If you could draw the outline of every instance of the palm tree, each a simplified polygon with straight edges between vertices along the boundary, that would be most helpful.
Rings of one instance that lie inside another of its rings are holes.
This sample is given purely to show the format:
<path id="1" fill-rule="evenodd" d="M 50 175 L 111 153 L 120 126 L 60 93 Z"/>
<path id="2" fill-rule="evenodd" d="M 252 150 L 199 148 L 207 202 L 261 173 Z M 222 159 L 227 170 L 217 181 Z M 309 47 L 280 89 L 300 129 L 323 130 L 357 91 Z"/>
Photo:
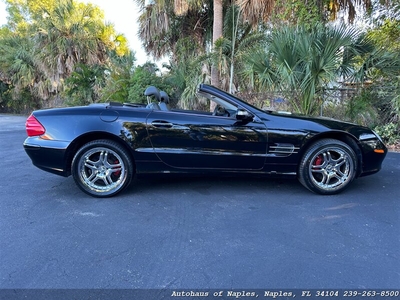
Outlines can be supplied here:
<path id="1" fill-rule="evenodd" d="M 210 44 L 213 48 L 223 36 L 223 23 L 224 18 L 223 11 L 228 7 L 233 5 L 235 1 L 219 0 L 156 0 L 146 6 L 144 0 L 135 0 L 143 12 L 139 19 L 140 25 L 139 35 L 143 42 L 146 51 L 158 59 L 170 53 L 176 53 L 178 40 L 193 37 L 193 41 L 199 46 L 197 48 L 200 55 L 206 52 L 206 49 Z M 211 84 L 217 86 L 221 86 L 219 69 L 216 63 L 213 63 L 211 67 Z M 171 58 L 176 62 L 175 57 Z M 212 26 L 212 35 L 211 32 L 211 24 Z"/>
<path id="2" fill-rule="evenodd" d="M 88 65 L 88 70 L 81 66 L 79 69 L 82 74 L 74 73 L 79 77 L 78 75 L 86 76 L 93 66 L 96 71 L 103 69 L 94 66 L 103 66 L 108 63 L 110 50 L 121 56 L 126 55 L 129 51 L 126 39 L 123 35 L 116 34 L 114 27 L 109 24 L 105 24 L 103 20 L 103 13 L 99 8 L 90 4 L 79 4 L 72 0 L 64 0 L 58 2 L 57 6 L 52 10 L 43 9 L 41 14 L 45 17 L 36 21 L 34 39 L 36 47 L 41 50 L 37 53 L 40 63 L 40 67 L 52 85 L 49 86 L 51 94 L 56 95 L 64 89 L 64 80 L 70 76 L 75 70 L 77 65 Z M 96 92 L 96 99 L 99 95 Z"/>
<path id="3" fill-rule="evenodd" d="M 336 20 L 338 15 L 338 12 L 342 10 L 343 11 L 347 11 L 347 16 L 350 23 L 353 23 L 354 20 L 356 15 L 356 6 L 361 6 L 367 10 L 370 10 L 372 7 L 372 0 L 355 0 L 351 1 L 347 0 L 329 0 L 328 6 L 328 10 L 331 16 L 331 20 Z"/>
<path id="4" fill-rule="evenodd" d="M 72 0 L 67 0 L 62 2 L 52 11 L 43 10 L 45 17 L 39 22 L 36 23 L 37 32 L 35 36 L 35 40 L 40 49 L 42 49 L 40 56 L 43 63 L 42 67 L 46 72 L 47 76 L 52 79 L 56 85 L 60 85 L 63 78 L 68 77 L 74 70 L 76 63 L 82 63 L 91 65 L 104 63 L 106 59 L 106 48 L 99 36 L 103 25 L 92 18 L 96 10 L 93 6 L 89 6 L 78 8 Z"/>
<path id="5" fill-rule="evenodd" d="M 185 0 L 155 0 L 149 4 L 142 0 L 134 0 L 140 8 L 142 12 L 139 18 L 139 36 L 147 53 L 151 55 L 157 60 L 165 56 L 171 56 L 171 60 L 175 60 L 176 46 L 179 40 L 184 39 L 191 38 L 200 54 L 206 52 L 206 45 L 211 27 L 208 21 L 210 11 L 209 7 L 203 7 L 203 1 L 190 1 L 190 3 Z"/>
<path id="6" fill-rule="evenodd" d="M 248 59 L 255 77 L 248 76 L 254 83 L 258 83 L 266 89 L 283 92 L 295 111 L 303 114 L 310 115 L 317 113 L 322 101 L 323 90 L 330 83 L 335 82 L 340 75 L 349 80 L 354 73 L 353 68 L 356 64 L 356 59 L 370 50 L 370 44 L 362 39 L 361 33 L 351 27 L 327 27 L 321 25 L 311 30 L 301 27 L 286 27 L 276 30 L 269 36 L 267 49 L 255 55 L 251 55 Z"/>
<path id="7" fill-rule="evenodd" d="M 264 22 L 268 21 L 275 8 L 276 0 L 236 0 L 236 3 L 239 7 L 241 11 L 244 20 L 245 20 L 254 26 L 259 25 L 260 21 Z"/>
<path id="8" fill-rule="evenodd" d="M 110 101 L 122 102 L 127 102 L 129 95 L 129 90 L 131 82 L 131 78 L 133 74 L 134 70 L 135 57 L 133 51 L 127 55 L 120 56 L 116 51 L 111 51 L 109 54 L 109 58 L 110 60 L 107 66 L 107 71 L 105 75 L 105 85 L 100 94 L 101 101 L 107 102 Z"/>
<path id="9" fill-rule="evenodd" d="M 215 45 L 219 39 L 223 37 L 223 18 L 224 20 L 223 12 L 223 8 L 224 0 L 213 0 L 213 16 L 212 20 L 213 20 L 212 24 L 213 28 L 212 33 L 212 47 L 215 47 Z M 217 67 L 214 62 L 211 66 L 211 84 L 215 86 L 220 87 L 221 86 L 220 79 L 220 74 Z M 209 108 L 212 110 L 213 108 L 214 107 Z"/>
<path id="10" fill-rule="evenodd" d="M 140 36 L 148 53 L 152 54 L 157 59 L 165 55 L 172 54 L 172 59 L 175 63 L 178 40 L 191 37 L 198 47 L 199 55 L 212 49 L 219 51 L 215 54 L 223 55 L 221 50 L 225 42 L 223 28 L 224 12 L 226 13 L 230 7 L 237 5 L 240 9 L 241 22 L 252 25 L 253 30 L 260 29 L 259 25 L 267 22 L 273 13 L 280 9 L 276 0 L 165 0 L 153 0 L 150 5 L 145 6 L 145 0 L 134 0 L 141 7 L 143 12 L 140 18 Z M 330 0 L 331 6 L 323 6 L 324 0 L 312 0 L 307 2 L 309 6 L 318 6 L 321 16 L 326 14 L 326 7 L 336 16 L 338 9 L 347 9 L 351 15 L 355 4 L 363 4 L 369 8 L 370 0 Z M 214 60 L 211 66 L 211 84 L 223 87 L 225 78 L 221 77 L 221 69 L 222 60 Z M 234 47 L 232 47 L 230 65 L 234 66 L 235 54 Z M 295 8 L 292 2 L 282 0 L 282 6 L 286 5 L 290 8 Z M 299 5 L 305 5 L 303 1 L 294 1 Z M 210 24 L 212 24 L 212 34 L 210 34 Z M 233 40 L 232 46 L 236 45 Z"/>
<path id="11" fill-rule="evenodd" d="M 16 110 L 23 111 L 41 107 L 41 97 L 46 95 L 46 89 L 41 88 L 46 85 L 46 81 L 44 75 L 39 69 L 37 60 L 35 56 L 35 51 L 33 42 L 29 38 L 18 36 L 10 36 L 12 37 L 3 38 L 0 43 L 0 68 L 2 72 L 0 80 L 8 84 L 9 86 L 12 98 L 12 102 L 8 104 Z M 23 93 L 26 97 L 20 97 Z"/>
<path id="12" fill-rule="evenodd" d="M 320 21 L 326 21 L 326 17 L 327 15 L 329 20 L 336 20 L 340 11 L 347 12 L 347 18 L 351 24 L 356 17 L 357 7 L 364 8 L 367 12 L 373 8 L 373 4 L 372 0 L 329 0 L 293 1 L 261 0 L 236 0 L 236 4 L 240 7 L 244 20 L 255 26 L 263 22 L 268 22 L 274 14 L 283 10 L 288 9 L 294 10 L 303 7 L 307 9 L 316 9 L 318 12 Z M 308 11 L 302 11 L 306 14 L 311 13 Z"/>
<path id="13" fill-rule="evenodd" d="M 96 102 L 99 98 L 99 91 L 105 84 L 105 67 L 101 65 L 88 66 L 88 65 L 79 63 L 75 65 L 75 70 L 66 80 L 66 88 L 64 92 L 68 100 L 68 104 L 75 105 L 85 105 Z"/>
<path id="14" fill-rule="evenodd" d="M 215 48 L 212 56 L 213 60 L 218 67 L 218 73 L 221 74 L 221 80 L 220 87 L 233 93 L 239 88 L 243 89 L 245 85 L 241 79 L 244 66 L 244 59 L 248 53 L 252 53 L 258 48 L 264 45 L 266 36 L 264 31 L 254 31 L 251 24 L 247 22 L 240 22 L 241 13 L 238 6 L 232 5 L 227 9 L 224 20 L 223 33 L 223 37 L 218 40 L 215 44 Z"/>
<path id="15" fill-rule="evenodd" d="M 7 0 L 8 9 L 10 13 L 9 23 L 2 29 L 0 47 L 1 80 L 11 83 L 10 87 L 16 98 L 29 98 L 34 106 L 42 106 L 63 105 L 62 99 L 58 96 L 65 87 L 65 81 L 75 70 L 75 65 L 82 64 L 90 66 L 104 65 L 109 62 L 109 50 L 114 51 L 117 55 L 122 56 L 128 53 L 126 38 L 116 33 L 112 25 L 104 23 L 102 10 L 90 4 L 84 4 L 69 0 L 54 1 L 56 0 L 20 1 Z"/>

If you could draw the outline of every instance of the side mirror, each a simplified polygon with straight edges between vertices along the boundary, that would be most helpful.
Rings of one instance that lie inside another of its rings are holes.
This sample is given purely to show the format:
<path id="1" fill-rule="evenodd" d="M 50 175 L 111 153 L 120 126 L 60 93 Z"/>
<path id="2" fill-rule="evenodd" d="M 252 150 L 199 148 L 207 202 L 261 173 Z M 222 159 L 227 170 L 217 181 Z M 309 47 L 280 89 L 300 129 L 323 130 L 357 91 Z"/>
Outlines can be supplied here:
<path id="1" fill-rule="evenodd" d="M 246 110 L 244 109 L 239 108 L 236 113 L 236 118 L 237 120 L 245 122 L 249 122 L 253 120 L 254 116 Z"/>

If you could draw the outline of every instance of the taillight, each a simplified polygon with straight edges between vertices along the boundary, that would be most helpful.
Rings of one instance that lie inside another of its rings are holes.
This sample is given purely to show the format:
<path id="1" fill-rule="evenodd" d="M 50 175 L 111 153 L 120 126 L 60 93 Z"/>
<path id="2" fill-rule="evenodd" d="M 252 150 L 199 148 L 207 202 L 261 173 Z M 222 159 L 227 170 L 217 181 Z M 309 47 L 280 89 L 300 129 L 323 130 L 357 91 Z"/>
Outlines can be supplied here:
<path id="1" fill-rule="evenodd" d="M 45 133 L 45 129 L 42 125 L 34 116 L 35 115 L 30 115 L 27 120 L 25 125 L 26 127 L 27 134 L 29 137 L 42 135 Z"/>

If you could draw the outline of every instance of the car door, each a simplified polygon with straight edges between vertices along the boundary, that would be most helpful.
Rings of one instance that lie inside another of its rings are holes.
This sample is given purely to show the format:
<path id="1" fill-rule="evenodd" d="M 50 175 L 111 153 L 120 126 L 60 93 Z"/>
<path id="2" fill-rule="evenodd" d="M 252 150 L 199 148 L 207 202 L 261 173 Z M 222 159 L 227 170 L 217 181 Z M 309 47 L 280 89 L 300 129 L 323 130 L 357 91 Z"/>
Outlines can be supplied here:
<path id="1" fill-rule="evenodd" d="M 266 160 L 267 138 L 267 131 L 265 125 L 261 122 L 251 122 L 247 124 L 240 123 L 233 117 L 220 117 L 209 114 L 179 112 L 169 111 L 154 111 L 149 114 L 147 121 L 148 134 L 154 150 L 160 159 L 167 165 L 178 168 L 202 169 L 251 170 L 262 169 Z"/>

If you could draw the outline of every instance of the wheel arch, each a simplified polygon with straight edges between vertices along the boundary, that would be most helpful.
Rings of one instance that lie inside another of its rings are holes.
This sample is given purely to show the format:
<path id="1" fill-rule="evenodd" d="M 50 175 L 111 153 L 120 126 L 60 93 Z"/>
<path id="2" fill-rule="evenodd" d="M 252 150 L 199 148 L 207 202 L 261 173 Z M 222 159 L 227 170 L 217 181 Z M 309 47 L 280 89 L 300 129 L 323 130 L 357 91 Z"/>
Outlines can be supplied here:
<path id="1" fill-rule="evenodd" d="M 301 148 L 301 150 L 299 153 L 299 158 L 298 165 L 300 165 L 300 162 L 307 150 L 315 143 L 320 140 L 325 139 L 335 139 L 343 142 L 350 146 L 356 155 L 357 161 L 356 177 L 359 177 L 362 172 L 362 153 L 361 149 L 357 140 L 354 136 L 347 132 L 341 131 L 331 131 L 329 132 L 324 132 L 305 139 L 305 142 Z"/>
<path id="2" fill-rule="evenodd" d="M 91 132 L 82 135 L 73 140 L 68 147 L 66 153 L 65 165 L 65 169 L 67 173 L 67 176 L 71 175 L 71 167 L 72 161 L 75 155 L 80 148 L 87 143 L 96 140 L 111 140 L 117 143 L 126 149 L 130 156 L 135 170 L 136 170 L 135 158 L 132 150 L 129 146 L 127 142 L 115 135 L 107 132 Z"/>

